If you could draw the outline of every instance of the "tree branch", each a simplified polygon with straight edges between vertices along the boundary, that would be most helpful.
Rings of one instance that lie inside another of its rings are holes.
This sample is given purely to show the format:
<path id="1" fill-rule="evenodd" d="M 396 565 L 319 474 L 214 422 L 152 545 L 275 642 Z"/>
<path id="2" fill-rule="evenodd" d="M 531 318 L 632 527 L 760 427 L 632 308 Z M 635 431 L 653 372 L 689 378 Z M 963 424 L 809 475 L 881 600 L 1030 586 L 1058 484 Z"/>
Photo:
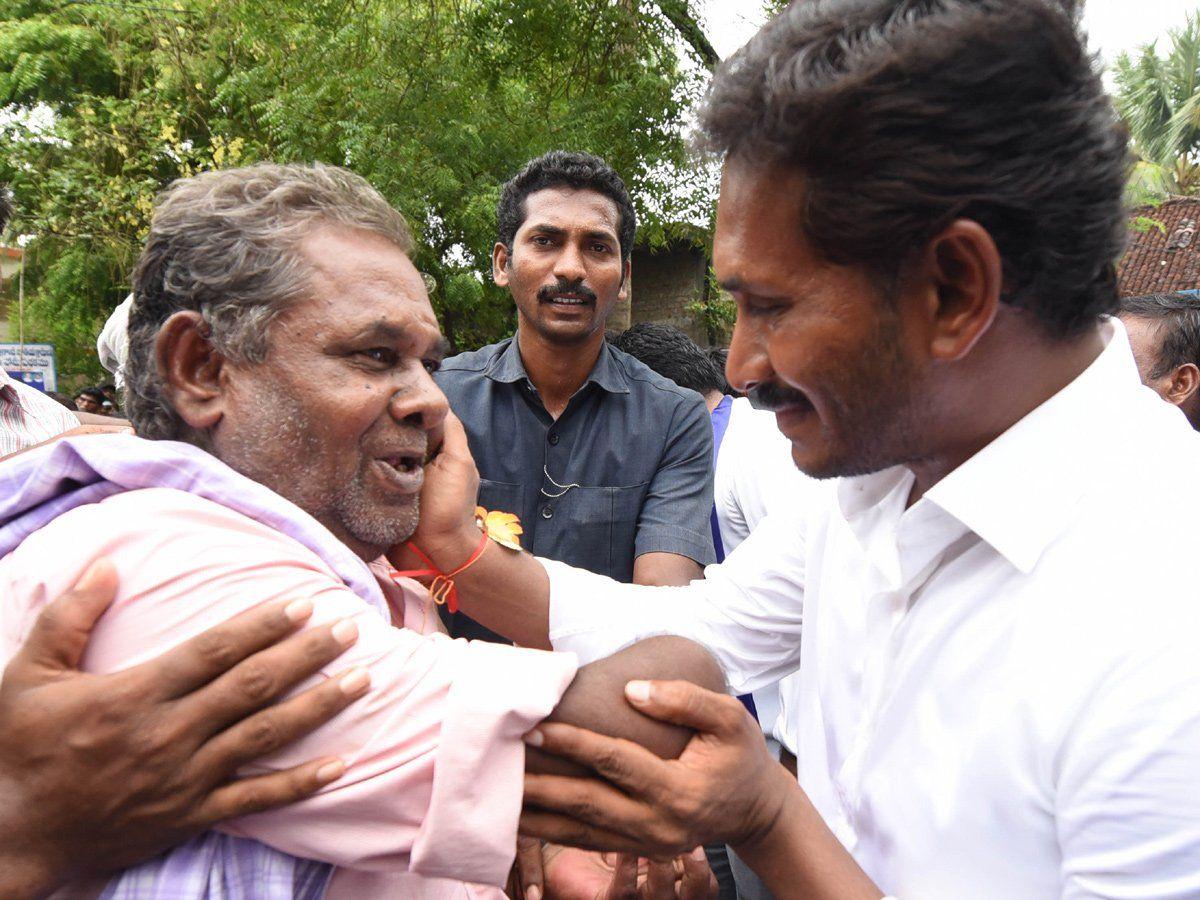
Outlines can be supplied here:
<path id="1" fill-rule="evenodd" d="M 709 70 L 714 70 L 722 60 L 696 20 L 689 11 L 686 0 L 656 0 L 656 4 L 661 12 L 675 28 Z"/>

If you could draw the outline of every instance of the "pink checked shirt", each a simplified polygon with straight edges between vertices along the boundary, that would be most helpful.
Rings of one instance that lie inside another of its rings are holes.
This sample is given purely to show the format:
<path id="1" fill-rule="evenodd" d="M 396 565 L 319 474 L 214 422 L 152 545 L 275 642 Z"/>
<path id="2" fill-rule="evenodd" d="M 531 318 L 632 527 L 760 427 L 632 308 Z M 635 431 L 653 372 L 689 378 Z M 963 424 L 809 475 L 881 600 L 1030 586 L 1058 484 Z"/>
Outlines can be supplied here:
<path id="1" fill-rule="evenodd" d="M 79 425 L 79 421 L 68 409 L 36 389 L 14 379 L 0 368 L 0 457 L 9 455 L 47 440 Z"/>
<path id="2" fill-rule="evenodd" d="M 293 855 L 336 864 L 328 897 L 500 897 L 499 886 L 512 864 L 523 783 L 523 734 L 552 711 L 576 672 L 575 656 L 451 639 L 435 631 L 436 612 L 421 585 L 379 578 L 400 627 L 394 627 L 348 588 L 318 556 L 293 539 L 224 506 L 180 490 L 151 488 L 127 491 L 64 513 L 30 536 L 0 562 L 0 665 L 13 655 L 44 602 L 69 588 L 93 559 L 105 554 L 115 562 L 120 580 L 118 600 L 97 625 L 83 664 L 88 671 L 107 672 L 137 664 L 264 600 L 310 598 L 315 606 L 310 627 L 346 616 L 357 621 L 359 642 L 316 677 L 332 677 L 358 664 L 371 672 L 371 691 L 331 722 L 245 773 L 282 768 L 325 755 L 338 755 L 349 763 L 347 775 L 309 799 L 287 808 L 229 822 L 223 830 L 258 840 Z"/>

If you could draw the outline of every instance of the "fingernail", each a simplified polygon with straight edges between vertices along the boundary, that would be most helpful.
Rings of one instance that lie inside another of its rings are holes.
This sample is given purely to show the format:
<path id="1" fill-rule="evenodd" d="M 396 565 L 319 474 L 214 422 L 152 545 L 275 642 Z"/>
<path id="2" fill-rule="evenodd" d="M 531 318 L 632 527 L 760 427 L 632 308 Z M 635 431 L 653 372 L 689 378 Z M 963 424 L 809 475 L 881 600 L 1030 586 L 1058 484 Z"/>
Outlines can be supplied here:
<path id="1" fill-rule="evenodd" d="M 345 773 L 346 767 L 345 763 L 341 760 L 335 760 L 323 765 L 317 770 L 316 775 L 317 780 L 322 784 L 327 784 L 339 778 Z"/>
<path id="2" fill-rule="evenodd" d="M 541 747 L 544 742 L 544 737 L 541 731 L 537 729 L 533 729 L 524 736 L 524 741 L 531 746 L 536 747 Z"/>
<path id="3" fill-rule="evenodd" d="M 698 846 L 690 852 L 691 859 L 698 861 L 706 861 L 707 858 L 703 846 Z"/>
<path id="4" fill-rule="evenodd" d="M 526 890 L 526 900 L 541 900 L 542 896 L 542 891 L 537 885 L 531 885 Z"/>
<path id="5" fill-rule="evenodd" d="M 347 646 L 354 642 L 358 633 L 357 625 L 351 619 L 343 619 L 332 628 L 331 633 L 335 640 L 341 644 Z"/>
<path id="6" fill-rule="evenodd" d="M 285 607 L 284 612 L 285 617 L 293 623 L 297 623 L 309 617 L 313 610 L 313 605 L 311 601 L 306 599 L 300 599 L 292 602 Z"/>
<path id="7" fill-rule="evenodd" d="M 627 698 L 631 703 L 642 704 L 648 702 L 650 695 L 650 689 L 651 685 L 648 681 L 636 680 L 628 682 L 625 688 L 625 693 Z"/>
<path id="8" fill-rule="evenodd" d="M 340 679 L 339 686 L 342 692 L 350 697 L 363 693 L 370 684 L 370 676 L 367 670 L 360 667 L 352 669 Z"/>
<path id="9" fill-rule="evenodd" d="M 75 586 L 77 590 L 89 590 L 94 586 L 94 582 L 100 578 L 102 570 L 111 565 L 106 558 L 100 558 L 91 563 L 78 580 Z"/>

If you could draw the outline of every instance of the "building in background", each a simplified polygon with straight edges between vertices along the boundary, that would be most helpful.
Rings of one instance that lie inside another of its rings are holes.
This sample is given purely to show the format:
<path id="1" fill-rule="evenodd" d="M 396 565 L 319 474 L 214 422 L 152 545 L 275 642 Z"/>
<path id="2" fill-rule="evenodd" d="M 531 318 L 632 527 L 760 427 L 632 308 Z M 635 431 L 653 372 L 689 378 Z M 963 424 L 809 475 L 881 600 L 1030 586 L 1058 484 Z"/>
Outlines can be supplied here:
<path id="1" fill-rule="evenodd" d="M 1118 268 L 1120 293 L 1124 297 L 1200 289 L 1200 198 L 1186 197 L 1171 197 L 1159 205 L 1139 208 L 1132 215 L 1129 242 Z"/>

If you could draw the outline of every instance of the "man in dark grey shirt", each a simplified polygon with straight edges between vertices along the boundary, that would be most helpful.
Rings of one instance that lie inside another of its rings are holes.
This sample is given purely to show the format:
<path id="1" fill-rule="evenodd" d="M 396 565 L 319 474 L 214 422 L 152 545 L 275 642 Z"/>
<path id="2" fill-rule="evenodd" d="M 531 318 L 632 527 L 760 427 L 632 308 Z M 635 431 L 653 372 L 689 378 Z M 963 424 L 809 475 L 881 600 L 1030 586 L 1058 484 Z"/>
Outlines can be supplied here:
<path id="1" fill-rule="evenodd" d="M 465 427 L 481 477 L 479 505 L 519 515 L 525 530 L 521 543 L 532 552 L 622 580 L 648 584 L 683 584 L 701 574 L 701 567 L 715 561 L 708 519 L 712 501 L 712 435 L 706 408 L 698 394 L 682 389 L 604 341 L 604 327 L 612 308 L 628 292 L 635 214 L 621 178 L 601 160 L 591 155 L 554 151 L 530 162 L 503 190 L 498 208 L 499 238 L 492 253 L 495 283 L 510 289 L 518 310 L 518 328 L 514 338 L 446 360 L 436 378 Z M 459 613 L 448 621 L 453 636 L 500 639 Z"/>

